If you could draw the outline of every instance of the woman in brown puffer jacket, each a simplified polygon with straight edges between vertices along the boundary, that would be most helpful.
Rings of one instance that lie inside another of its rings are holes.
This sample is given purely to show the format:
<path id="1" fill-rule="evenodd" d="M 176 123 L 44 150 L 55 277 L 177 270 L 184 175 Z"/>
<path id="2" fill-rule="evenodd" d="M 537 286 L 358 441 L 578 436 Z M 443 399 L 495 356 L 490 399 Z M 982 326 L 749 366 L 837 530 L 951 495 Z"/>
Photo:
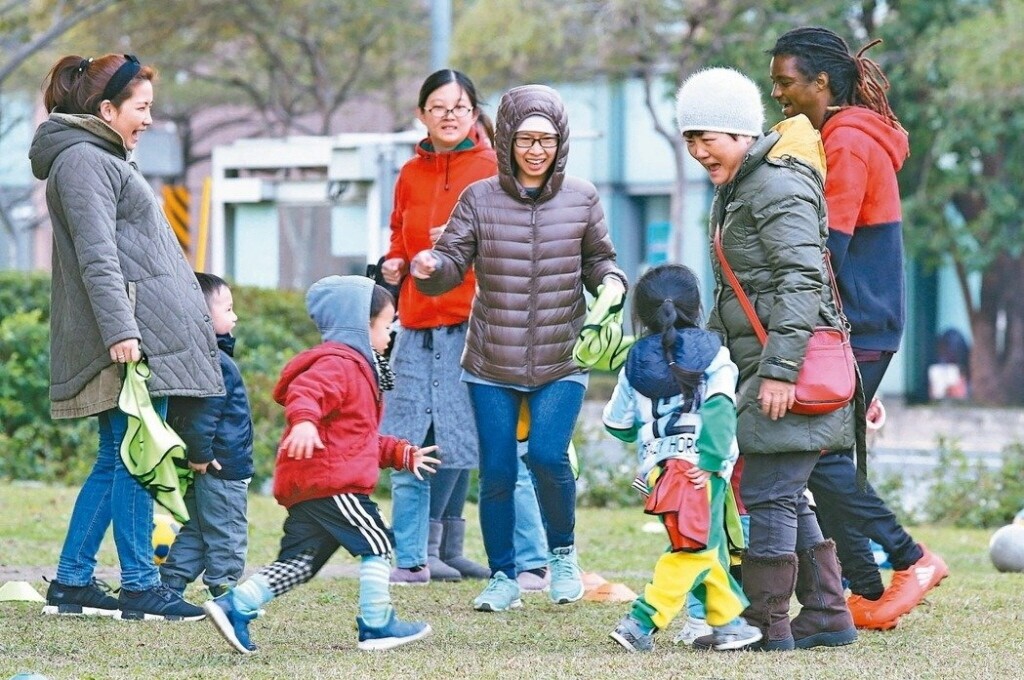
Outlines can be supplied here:
<path id="1" fill-rule="evenodd" d="M 462 362 L 464 381 L 468 384 L 480 441 L 480 513 L 483 535 L 492 578 L 473 606 L 479 611 L 503 611 L 520 606 L 513 542 L 515 519 L 513 495 L 517 474 L 516 425 L 521 403 L 525 401 L 531 418 L 527 461 L 535 477 L 550 550 L 550 600 L 562 604 L 581 599 L 584 591 L 574 545 L 575 484 L 566 452 L 586 388 L 587 374 L 572 360 L 572 350 L 586 314 L 584 287 L 595 296 L 602 285 L 625 289 L 626 277 L 618 267 L 597 191 L 590 182 L 565 175 L 569 136 L 566 112 L 557 92 L 539 84 L 510 89 L 502 98 L 496 116 L 496 141 L 499 175 L 467 187 L 434 249 L 418 253 L 410 264 L 418 289 L 434 296 L 456 287 L 472 264 L 478 280 Z"/>

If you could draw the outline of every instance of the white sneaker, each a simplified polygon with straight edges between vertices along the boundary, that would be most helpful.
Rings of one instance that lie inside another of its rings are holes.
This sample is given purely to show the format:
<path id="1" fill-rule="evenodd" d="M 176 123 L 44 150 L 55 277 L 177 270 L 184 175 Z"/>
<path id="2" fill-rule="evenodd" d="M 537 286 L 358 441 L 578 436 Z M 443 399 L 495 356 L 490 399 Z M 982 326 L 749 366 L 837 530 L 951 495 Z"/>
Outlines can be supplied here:
<path id="1" fill-rule="evenodd" d="M 673 644 L 679 644 L 692 645 L 697 638 L 713 634 L 713 630 L 711 626 L 707 624 L 705 619 L 688 616 L 685 624 L 681 631 L 673 638 Z"/>

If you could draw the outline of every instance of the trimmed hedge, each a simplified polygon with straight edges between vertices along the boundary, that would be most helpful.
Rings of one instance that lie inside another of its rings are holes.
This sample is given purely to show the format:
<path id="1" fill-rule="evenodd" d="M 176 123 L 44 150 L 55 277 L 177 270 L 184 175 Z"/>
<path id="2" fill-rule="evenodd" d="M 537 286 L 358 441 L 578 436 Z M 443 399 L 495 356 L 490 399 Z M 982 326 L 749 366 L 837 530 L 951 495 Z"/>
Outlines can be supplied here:
<path id="1" fill-rule="evenodd" d="M 49 417 L 49 275 L 0 271 L 0 451 L 0 478 L 35 480 L 77 485 L 90 471 L 98 444 L 95 418 L 54 421 Z M 235 356 L 248 390 L 253 413 L 256 472 L 253 487 L 259 489 L 272 473 L 276 447 L 284 425 L 283 410 L 271 399 L 272 390 L 283 365 L 298 352 L 319 342 L 319 335 L 305 310 L 303 294 L 238 286 L 232 288 L 239 321 L 235 332 L 238 337 Z"/>

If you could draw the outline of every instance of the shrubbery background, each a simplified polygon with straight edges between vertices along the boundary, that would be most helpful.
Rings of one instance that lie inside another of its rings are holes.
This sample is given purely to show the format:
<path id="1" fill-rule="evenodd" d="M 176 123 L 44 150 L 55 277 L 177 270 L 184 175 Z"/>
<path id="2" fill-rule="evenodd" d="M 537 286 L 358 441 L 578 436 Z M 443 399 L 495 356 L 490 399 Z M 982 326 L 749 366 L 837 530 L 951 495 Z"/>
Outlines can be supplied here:
<path id="1" fill-rule="evenodd" d="M 97 442 L 95 418 L 55 421 L 49 417 L 49 275 L 0 272 L 0 478 L 78 485 L 84 480 L 93 464 Z M 283 409 L 272 400 L 272 389 L 284 364 L 298 352 L 319 342 L 319 334 L 306 312 L 302 293 L 237 286 L 232 287 L 238 319 L 235 359 L 243 374 L 253 411 L 255 475 L 251 489 L 262 490 L 272 475 L 276 446 L 284 426 Z M 1008 523 L 1024 502 L 1024 444 L 1004 449 L 1002 466 L 994 469 L 969 461 L 956 442 L 941 441 L 937 448 L 937 466 L 930 472 L 923 512 L 917 519 L 964 527 L 993 527 Z M 574 438 L 581 464 L 578 503 L 589 506 L 635 506 L 639 515 L 642 505 L 630 486 L 635 453 L 609 447 L 599 422 L 581 421 Z M 614 381 L 612 374 L 592 374 L 587 398 L 603 402 L 610 396 Z M 877 484 L 894 509 L 899 509 L 904 480 L 894 476 Z M 475 473 L 471 485 L 470 500 L 476 500 L 477 485 Z M 389 475 L 383 474 L 382 491 L 388 491 Z"/>
<path id="2" fill-rule="evenodd" d="M 97 443 L 95 418 L 54 421 L 49 417 L 49 304 L 50 278 L 47 274 L 0 273 L 0 453 L 0 477 L 79 485 L 92 467 Z M 271 392 L 282 367 L 294 354 L 319 342 L 319 334 L 306 313 L 302 294 L 237 286 L 232 288 L 239 320 L 235 356 L 247 386 L 253 412 L 256 472 L 252 488 L 259 489 L 272 473 L 275 449 L 284 424 L 283 411 L 272 399 Z"/>

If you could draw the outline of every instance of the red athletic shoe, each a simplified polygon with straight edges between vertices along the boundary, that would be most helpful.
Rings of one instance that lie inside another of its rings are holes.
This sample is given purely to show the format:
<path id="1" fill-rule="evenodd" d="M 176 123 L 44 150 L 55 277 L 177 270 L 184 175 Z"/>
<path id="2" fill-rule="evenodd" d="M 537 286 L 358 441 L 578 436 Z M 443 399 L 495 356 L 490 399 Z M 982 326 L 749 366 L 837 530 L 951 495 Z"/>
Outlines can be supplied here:
<path id="1" fill-rule="evenodd" d="M 929 551 L 924 545 L 920 544 L 924 555 L 907 569 L 894 572 L 891 583 L 879 600 L 871 601 L 853 594 L 847 601 L 856 627 L 879 630 L 888 630 L 896 627 L 900 617 L 909 612 L 921 602 L 927 593 L 949 575 L 948 567 L 941 557 Z"/>

